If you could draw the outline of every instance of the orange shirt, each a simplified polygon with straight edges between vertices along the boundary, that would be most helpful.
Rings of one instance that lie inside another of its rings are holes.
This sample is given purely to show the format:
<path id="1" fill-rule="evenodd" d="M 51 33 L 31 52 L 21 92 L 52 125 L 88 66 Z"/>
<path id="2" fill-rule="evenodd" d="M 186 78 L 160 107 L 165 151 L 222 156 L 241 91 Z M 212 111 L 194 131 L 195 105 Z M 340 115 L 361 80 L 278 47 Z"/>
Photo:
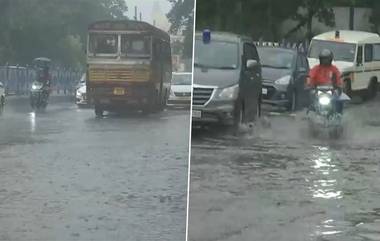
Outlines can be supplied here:
<path id="1" fill-rule="evenodd" d="M 336 84 L 338 87 L 342 87 L 343 83 L 342 83 L 340 71 L 339 71 L 335 65 L 328 66 L 317 65 L 311 69 L 309 73 L 309 82 L 308 84 L 314 87 L 314 86 L 323 85 L 327 85 L 332 84 L 334 74 L 336 77 Z"/>

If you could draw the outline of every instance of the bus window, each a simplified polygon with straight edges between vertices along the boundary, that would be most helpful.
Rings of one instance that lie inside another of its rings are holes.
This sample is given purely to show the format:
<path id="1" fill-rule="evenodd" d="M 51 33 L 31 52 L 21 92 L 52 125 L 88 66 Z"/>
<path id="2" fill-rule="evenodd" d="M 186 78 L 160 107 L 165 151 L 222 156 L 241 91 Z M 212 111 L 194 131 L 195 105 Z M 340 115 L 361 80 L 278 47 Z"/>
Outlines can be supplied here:
<path id="1" fill-rule="evenodd" d="M 118 36 L 115 34 L 91 34 L 90 37 L 89 44 L 90 42 L 89 48 L 89 52 L 93 54 L 117 54 L 118 50 Z"/>
<path id="2" fill-rule="evenodd" d="M 121 42 L 121 51 L 123 55 L 123 56 L 134 57 L 150 57 L 151 55 L 151 39 L 149 36 L 133 35 L 122 35 Z"/>

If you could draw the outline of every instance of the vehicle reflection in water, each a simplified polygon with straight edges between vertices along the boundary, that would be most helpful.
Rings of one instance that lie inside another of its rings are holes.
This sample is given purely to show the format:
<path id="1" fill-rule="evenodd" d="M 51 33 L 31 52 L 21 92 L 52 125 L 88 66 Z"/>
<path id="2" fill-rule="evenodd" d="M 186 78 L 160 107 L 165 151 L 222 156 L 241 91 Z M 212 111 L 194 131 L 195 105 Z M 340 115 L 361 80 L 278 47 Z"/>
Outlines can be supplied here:
<path id="1" fill-rule="evenodd" d="M 317 147 L 317 153 L 313 157 L 314 178 L 313 185 L 310 190 L 314 199 L 327 199 L 325 200 L 342 199 L 342 191 L 337 189 L 337 182 L 336 177 L 339 170 L 337 168 L 332 157 L 332 155 L 328 147 Z M 342 233 L 342 231 L 336 229 L 338 225 L 334 225 L 334 219 L 328 219 L 320 223 L 316 228 L 315 236 L 321 236 L 336 235 Z"/>
<path id="2" fill-rule="evenodd" d="M 32 133 L 34 133 L 36 128 L 36 116 L 35 112 L 31 112 L 30 114 L 29 112 L 30 127 L 31 134 Z"/>

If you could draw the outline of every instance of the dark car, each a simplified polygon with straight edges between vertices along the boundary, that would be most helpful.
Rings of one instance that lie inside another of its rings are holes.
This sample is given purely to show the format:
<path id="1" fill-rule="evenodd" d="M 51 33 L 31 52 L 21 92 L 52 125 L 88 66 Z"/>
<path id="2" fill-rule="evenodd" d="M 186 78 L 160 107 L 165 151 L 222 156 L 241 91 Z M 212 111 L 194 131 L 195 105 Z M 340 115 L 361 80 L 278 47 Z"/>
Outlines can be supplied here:
<path id="1" fill-rule="evenodd" d="M 261 61 L 263 82 L 262 87 L 262 91 L 263 103 L 265 103 L 277 106 L 284 107 L 289 111 L 294 111 L 306 105 L 306 97 L 305 86 L 306 80 L 309 70 L 309 65 L 305 54 L 296 49 L 277 47 L 258 47 L 259 56 Z"/>
<path id="2" fill-rule="evenodd" d="M 230 33 L 210 32 L 205 31 L 204 33 L 197 33 L 195 39 L 194 73 L 193 96 L 193 106 L 192 117 L 193 123 L 220 123 L 230 125 L 239 126 L 241 123 L 254 121 L 260 113 L 261 83 L 261 73 L 260 62 L 256 47 L 252 42 L 251 38 Z"/>

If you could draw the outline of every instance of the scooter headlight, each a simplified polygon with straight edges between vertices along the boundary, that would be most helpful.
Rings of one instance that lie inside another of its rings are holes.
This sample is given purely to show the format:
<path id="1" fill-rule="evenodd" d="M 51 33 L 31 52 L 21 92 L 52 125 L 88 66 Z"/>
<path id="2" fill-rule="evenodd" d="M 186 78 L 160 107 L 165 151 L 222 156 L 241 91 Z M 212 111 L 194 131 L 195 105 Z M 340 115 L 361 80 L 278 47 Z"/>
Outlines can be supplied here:
<path id="1" fill-rule="evenodd" d="M 331 101 L 331 99 L 327 96 L 323 96 L 319 97 L 319 103 L 324 106 L 329 105 Z"/>
<path id="2" fill-rule="evenodd" d="M 35 90 L 37 90 L 42 88 L 42 84 L 40 83 L 33 83 L 32 85 L 32 89 Z"/>

